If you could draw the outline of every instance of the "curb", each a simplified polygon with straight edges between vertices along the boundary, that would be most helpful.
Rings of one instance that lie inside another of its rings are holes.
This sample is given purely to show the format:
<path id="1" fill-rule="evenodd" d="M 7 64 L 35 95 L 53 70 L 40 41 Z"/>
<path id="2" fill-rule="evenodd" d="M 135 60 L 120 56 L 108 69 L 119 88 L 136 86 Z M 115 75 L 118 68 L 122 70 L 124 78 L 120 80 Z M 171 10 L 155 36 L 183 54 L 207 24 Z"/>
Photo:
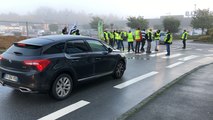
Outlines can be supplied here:
<path id="1" fill-rule="evenodd" d="M 171 82 L 166 85 L 155 92 L 148 97 L 143 100 L 132 108 L 126 112 L 121 115 L 121 116 L 116 119 L 117 120 L 125 120 L 132 116 L 137 112 L 147 103 L 151 100 L 158 96 L 160 94 L 164 92 L 162 91 L 164 91 L 170 87 L 171 87 L 177 82 L 188 75 L 201 68 L 207 66 L 211 64 L 213 64 L 213 61 L 212 63 L 208 63 L 208 64 L 201 65 L 193 69 L 188 72 L 185 73 Z"/>

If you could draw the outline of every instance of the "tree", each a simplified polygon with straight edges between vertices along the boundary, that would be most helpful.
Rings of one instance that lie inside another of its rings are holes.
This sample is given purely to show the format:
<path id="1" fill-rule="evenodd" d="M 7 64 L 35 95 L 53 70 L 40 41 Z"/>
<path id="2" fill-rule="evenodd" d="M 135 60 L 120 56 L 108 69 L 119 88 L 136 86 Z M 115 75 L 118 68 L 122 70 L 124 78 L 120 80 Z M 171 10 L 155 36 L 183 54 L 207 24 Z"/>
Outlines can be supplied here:
<path id="1" fill-rule="evenodd" d="M 204 29 L 208 29 L 212 27 L 213 25 L 213 13 L 210 12 L 209 9 L 205 9 L 201 10 L 199 9 L 195 12 L 195 16 L 193 17 L 192 18 L 191 24 L 193 28 L 197 28 L 195 29 L 201 28 L 202 30 L 202 35 L 204 31 Z"/>
<path id="2" fill-rule="evenodd" d="M 154 29 L 163 30 L 164 28 L 165 27 L 161 24 L 157 24 L 159 25 L 154 25 Z"/>
<path id="3" fill-rule="evenodd" d="M 180 30 L 178 29 L 180 25 L 180 21 L 179 20 L 172 17 L 166 17 L 163 21 L 164 30 L 167 31 L 165 30 L 170 30 L 171 33 L 176 33 Z"/>
<path id="4" fill-rule="evenodd" d="M 143 18 L 144 17 L 138 16 L 140 17 L 135 18 L 137 17 L 129 17 L 127 18 L 128 22 L 127 21 L 127 26 L 133 29 L 137 29 L 138 27 L 142 29 L 147 29 L 148 27 L 148 21 Z"/>
<path id="5" fill-rule="evenodd" d="M 98 28 L 98 22 L 100 21 L 104 21 L 99 17 L 92 17 L 92 21 L 89 23 L 92 29 L 93 29 L 97 30 Z"/>
<path id="6" fill-rule="evenodd" d="M 57 24 L 49 24 L 49 29 L 51 32 L 55 32 L 58 31 L 58 27 L 59 28 Z"/>

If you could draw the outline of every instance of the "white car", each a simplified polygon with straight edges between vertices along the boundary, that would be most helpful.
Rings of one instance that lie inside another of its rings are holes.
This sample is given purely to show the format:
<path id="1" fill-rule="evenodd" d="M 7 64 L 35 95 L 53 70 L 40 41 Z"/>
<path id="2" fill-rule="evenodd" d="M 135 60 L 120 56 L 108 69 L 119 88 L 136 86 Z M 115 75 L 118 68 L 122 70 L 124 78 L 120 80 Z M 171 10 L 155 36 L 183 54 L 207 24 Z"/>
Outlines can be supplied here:
<path id="1" fill-rule="evenodd" d="M 161 32 L 160 35 L 160 39 L 159 44 L 164 44 L 164 39 L 166 35 L 166 32 Z"/>

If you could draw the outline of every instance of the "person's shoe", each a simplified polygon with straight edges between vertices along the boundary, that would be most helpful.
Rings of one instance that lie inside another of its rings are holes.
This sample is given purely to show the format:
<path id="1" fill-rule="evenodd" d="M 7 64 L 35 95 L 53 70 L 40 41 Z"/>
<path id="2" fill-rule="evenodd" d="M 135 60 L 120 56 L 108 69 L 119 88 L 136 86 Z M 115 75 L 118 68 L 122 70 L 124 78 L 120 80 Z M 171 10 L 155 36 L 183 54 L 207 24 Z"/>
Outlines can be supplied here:
<path id="1" fill-rule="evenodd" d="M 164 55 L 167 56 L 171 56 L 168 54 Z"/>
<path id="2" fill-rule="evenodd" d="M 182 47 L 182 49 L 185 49 L 185 47 Z"/>
<path id="3" fill-rule="evenodd" d="M 158 49 L 155 49 L 155 51 L 158 51 Z"/>
<path id="4" fill-rule="evenodd" d="M 150 51 L 146 51 L 146 53 L 150 54 L 152 52 Z"/>

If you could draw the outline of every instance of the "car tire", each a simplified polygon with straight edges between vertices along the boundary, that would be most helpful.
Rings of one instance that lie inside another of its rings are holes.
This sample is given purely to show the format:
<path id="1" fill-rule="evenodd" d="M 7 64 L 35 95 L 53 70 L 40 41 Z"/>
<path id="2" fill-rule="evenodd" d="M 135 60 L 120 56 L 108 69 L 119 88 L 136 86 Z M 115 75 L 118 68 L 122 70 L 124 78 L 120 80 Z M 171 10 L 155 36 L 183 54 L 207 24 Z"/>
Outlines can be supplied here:
<path id="1" fill-rule="evenodd" d="M 115 79 L 120 79 L 122 77 L 125 70 L 125 63 L 123 61 L 119 61 L 116 66 L 114 71 L 113 76 Z"/>
<path id="2" fill-rule="evenodd" d="M 62 74 L 58 76 L 55 80 L 52 86 L 51 93 L 52 97 L 53 97 L 58 100 L 62 100 L 68 97 L 72 91 L 73 85 L 73 81 L 70 75 L 66 74 Z"/>

